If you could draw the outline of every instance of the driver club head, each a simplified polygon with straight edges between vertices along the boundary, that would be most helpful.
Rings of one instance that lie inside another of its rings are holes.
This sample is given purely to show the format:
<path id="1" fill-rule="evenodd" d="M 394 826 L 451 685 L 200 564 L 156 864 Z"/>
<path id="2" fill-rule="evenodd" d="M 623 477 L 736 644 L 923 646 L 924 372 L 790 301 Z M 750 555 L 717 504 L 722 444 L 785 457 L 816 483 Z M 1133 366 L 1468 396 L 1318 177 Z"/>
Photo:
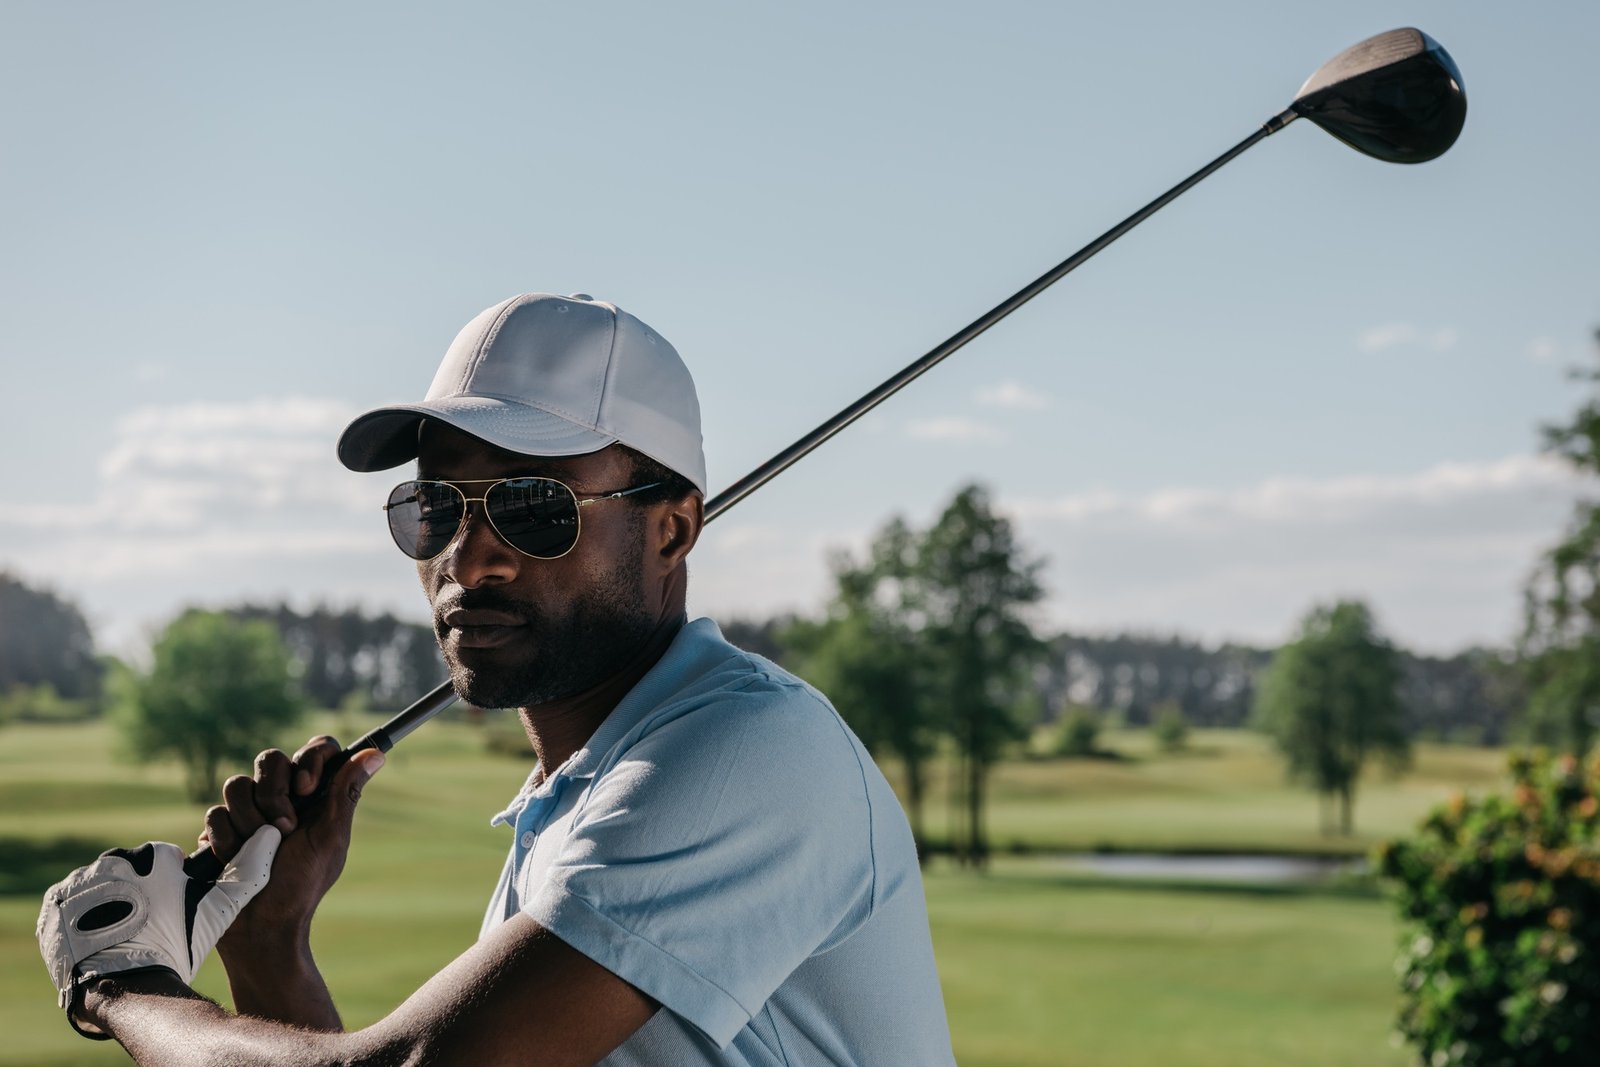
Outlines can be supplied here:
<path id="1" fill-rule="evenodd" d="M 1393 163 L 1420 163 L 1436 158 L 1453 145 L 1465 122 L 1466 100 L 1460 72 L 1451 57 L 1436 41 L 1415 28 L 1401 28 L 1368 38 L 1341 52 L 1315 72 L 1302 87 L 1289 108 L 1360 152 Z"/>

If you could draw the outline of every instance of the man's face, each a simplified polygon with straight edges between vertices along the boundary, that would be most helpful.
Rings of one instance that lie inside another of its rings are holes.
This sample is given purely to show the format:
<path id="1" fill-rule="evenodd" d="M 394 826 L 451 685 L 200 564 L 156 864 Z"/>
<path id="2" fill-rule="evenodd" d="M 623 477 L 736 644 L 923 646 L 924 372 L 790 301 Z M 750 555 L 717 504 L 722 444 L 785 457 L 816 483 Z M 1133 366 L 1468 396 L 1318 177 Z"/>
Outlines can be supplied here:
<path id="1" fill-rule="evenodd" d="M 480 503 L 470 503 L 466 527 L 440 556 L 416 565 L 432 607 L 436 634 L 458 693 L 482 707 L 526 707 L 563 699 L 589 690 L 618 672 L 647 642 L 660 616 L 659 589 L 645 577 L 646 512 L 625 499 L 581 508 L 581 534 L 573 550 L 556 560 L 526 557 L 502 540 L 486 520 Z M 423 428 L 417 476 L 428 480 L 462 481 L 536 475 L 561 479 L 581 498 L 630 487 L 631 463 L 617 447 L 578 457 L 537 458 L 504 451 L 442 424 L 429 421 Z M 481 496 L 487 485 L 463 486 L 468 497 Z"/>

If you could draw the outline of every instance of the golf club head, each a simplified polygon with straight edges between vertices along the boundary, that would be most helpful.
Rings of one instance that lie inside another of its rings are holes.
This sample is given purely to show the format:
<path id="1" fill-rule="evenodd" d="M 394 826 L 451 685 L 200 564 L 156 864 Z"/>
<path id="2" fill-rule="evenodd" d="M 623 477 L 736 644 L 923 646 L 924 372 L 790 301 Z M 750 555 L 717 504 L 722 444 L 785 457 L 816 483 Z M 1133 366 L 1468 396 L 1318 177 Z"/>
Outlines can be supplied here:
<path id="1" fill-rule="evenodd" d="M 1290 108 L 1350 146 L 1377 159 L 1399 163 L 1423 163 L 1442 154 L 1456 141 L 1465 120 L 1466 100 L 1460 72 L 1451 57 L 1437 42 L 1415 28 L 1401 28 L 1371 37 L 1341 52 L 1312 75 L 1301 88 Z"/>

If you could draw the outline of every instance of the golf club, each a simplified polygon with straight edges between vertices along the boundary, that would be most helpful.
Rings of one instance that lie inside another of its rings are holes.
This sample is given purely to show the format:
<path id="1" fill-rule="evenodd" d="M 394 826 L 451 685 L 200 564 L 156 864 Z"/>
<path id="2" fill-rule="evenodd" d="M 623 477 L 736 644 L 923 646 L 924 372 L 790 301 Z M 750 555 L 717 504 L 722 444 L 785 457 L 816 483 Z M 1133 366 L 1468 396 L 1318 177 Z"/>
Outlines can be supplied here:
<path id="1" fill-rule="evenodd" d="M 707 502 L 704 520 L 713 520 L 918 377 L 961 348 L 1251 146 L 1302 116 L 1358 151 L 1386 162 L 1419 163 L 1438 157 L 1454 143 L 1465 121 L 1466 103 L 1461 76 L 1453 60 L 1439 44 L 1415 28 L 1401 28 L 1363 40 L 1329 60 L 1306 81 L 1289 107 L 1266 121 L 1243 140 L 1031 282 Z M 322 789 L 352 754 L 372 747 L 384 752 L 458 699 L 448 681 L 379 727 L 348 745 L 324 769 Z M 215 879 L 222 866 L 208 847 L 192 854 L 183 866 L 192 879 Z M 294 798 L 297 810 L 321 797 L 321 789 L 311 796 Z"/>

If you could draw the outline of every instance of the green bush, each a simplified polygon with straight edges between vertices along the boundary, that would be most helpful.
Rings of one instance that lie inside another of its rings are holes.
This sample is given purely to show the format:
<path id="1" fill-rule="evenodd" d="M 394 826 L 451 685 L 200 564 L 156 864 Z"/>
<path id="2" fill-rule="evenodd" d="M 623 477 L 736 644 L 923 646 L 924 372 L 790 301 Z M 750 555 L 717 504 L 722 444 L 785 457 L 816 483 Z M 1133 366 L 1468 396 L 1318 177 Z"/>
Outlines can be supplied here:
<path id="1" fill-rule="evenodd" d="M 94 703 L 87 699 L 66 699 L 47 681 L 32 686 L 18 685 L 0 693 L 0 723 L 15 721 L 42 723 L 68 723 L 85 721 L 93 716 L 95 710 Z"/>
<path id="2" fill-rule="evenodd" d="M 1058 723 L 1052 748 L 1052 755 L 1068 757 L 1084 757 L 1096 755 L 1098 751 L 1097 741 L 1101 726 L 1100 716 L 1092 709 L 1075 705 L 1066 709 Z"/>
<path id="3" fill-rule="evenodd" d="M 1600 1043 L 1600 760 L 1585 769 L 1572 756 L 1555 761 L 1542 754 L 1513 756 L 1511 795 L 1493 795 L 1477 800 L 1459 796 L 1432 812 L 1414 837 L 1379 847 L 1378 870 L 1398 886 L 1398 904 L 1409 931 L 1397 968 L 1403 988 L 1398 1030 L 1414 1045 L 1425 1067 L 1536 1067 L 1595 1063 Z"/>
<path id="4" fill-rule="evenodd" d="M 1189 727 L 1181 707 L 1174 701 L 1168 701 L 1158 706 L 1157 712 L 1152 728 L 1157 745 L 1162 751 L 1171 752 L 1181 751 L 1187 746 Z"/>

